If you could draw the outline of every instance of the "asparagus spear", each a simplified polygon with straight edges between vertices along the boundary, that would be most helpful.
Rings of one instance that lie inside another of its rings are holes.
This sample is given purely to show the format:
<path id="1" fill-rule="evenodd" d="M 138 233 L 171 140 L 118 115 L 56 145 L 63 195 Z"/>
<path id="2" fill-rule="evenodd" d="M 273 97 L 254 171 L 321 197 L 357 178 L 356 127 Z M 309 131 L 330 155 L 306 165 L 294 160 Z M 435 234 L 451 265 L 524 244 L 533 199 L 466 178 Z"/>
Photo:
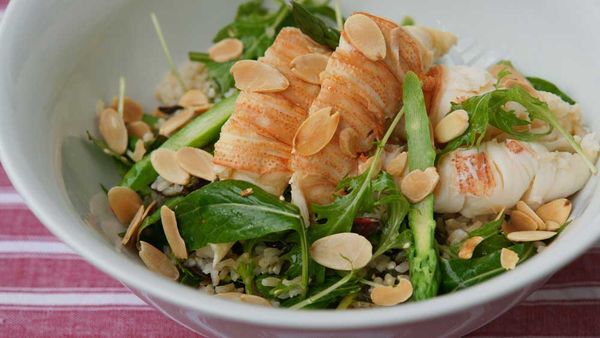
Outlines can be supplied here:
<path id="1" fill-rule="evenodd" d="M 221 127 L 228 119 L 234 111 L 238 93 L 236 92 L 213 106 L 210 110 L 204 113 L 199 116 L 185 127 L 172 136 L 159 147 L 162 148 L 177 150 L 185 146 L 196 147 L 201 147 L 209 143 L 219 135 Z M 136 191 L 140 191 L 145 189 L 156 179 L 158 175 L 152 166 L 149 155 L 138 162 L 127 172 L 120 185 L 128 187 Z"/>
<path id="2" fill-rule="evenodd" d="M 435 223 L 433 216 L 434 199 L 432 193 L 423 200 L 410 206 L 409 215 L 409 225 L 413 234 L 414 244 L 409 256 L 411 280 L 414 288 L 414 296 L 416 300 L 422 300 L 436 296 L 440 279 L 437 250 L 434 237 Z M 408 160 L 409 170 L 424 169 L 434 166 L 435 152 L 430 135 L 429 122 L 420 81 L 414 73 L 410 72 L 405 75 L 403 97 L 406 122 L 406 128 L 408 148 Z"/>

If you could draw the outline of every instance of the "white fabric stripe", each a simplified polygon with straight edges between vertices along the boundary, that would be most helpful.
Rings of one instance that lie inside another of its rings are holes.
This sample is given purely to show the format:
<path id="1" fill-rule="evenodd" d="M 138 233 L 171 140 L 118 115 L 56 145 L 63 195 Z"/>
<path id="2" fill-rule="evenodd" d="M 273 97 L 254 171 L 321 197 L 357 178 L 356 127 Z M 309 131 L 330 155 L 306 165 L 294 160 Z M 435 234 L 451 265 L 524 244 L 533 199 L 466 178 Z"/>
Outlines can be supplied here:
<path id="1" fill-rule="evenodd" d="M 10 188 L 11 189 L 0 188 L 0 204 L 25 204 L 23 199 L 22 198 L 14 189 Z"/>
<path id="2" fill-rule="evenodd" d="M 130 293 L 110 293 L 106 292 L 90 293 L 55 293 L 47 294 L 20 292 L 0 292 L 0 305 L 35 306 L 80 306 L 123 305 L 146 305 L 141 299 Z"/>
<path id="3" fill-rule="evenodd" d="M 600 300 L 600 287 L 595 287 L 591 286 L 589 287 L 574 287 L 570 288 L 548 289 L 542 289 L 535 292 L 528 297 L 526 301 L 528 302 L 553 301 L 557 301 L 584 300 Z"/>
<path id="4" fill-rule="evenodd" d="M 30 241 L 19 240 L 15 241 L 0 241 L 0 254 L 5 253 L 32 253 L 55 254 L 74 254 L 74 252 L 64 244 L 60 242 L 36 241 Z"/>

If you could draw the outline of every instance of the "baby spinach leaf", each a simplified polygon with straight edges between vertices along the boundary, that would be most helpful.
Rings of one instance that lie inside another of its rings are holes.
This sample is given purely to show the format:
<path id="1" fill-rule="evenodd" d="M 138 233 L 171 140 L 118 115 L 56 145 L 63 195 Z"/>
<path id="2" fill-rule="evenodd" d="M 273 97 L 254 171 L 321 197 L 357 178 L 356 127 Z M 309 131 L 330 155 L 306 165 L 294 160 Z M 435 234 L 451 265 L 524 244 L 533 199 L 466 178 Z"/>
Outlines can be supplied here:
<path id="1" fill-rule="evenodd" d="M 458 259 L 441 259 L 442 280 L 441 289 L 443 293 L 449 293 L 480 283 L 506 271 L 501 265 L 500 260 L 500 250 L 485 256 L 468 260 Z M 535 248 L 531 243 L 513 245 L 509 249 L 517 253 L 519 257 L 519 264 L 526 260 L 533 255 Z"/>
<path id="2" fill-rule="evenodd" d="M 316 42 L 334 49 L 339 45 L 340 32 L 335 29 L 330 27 L 322 20 L 311 12 L 304 6 L 293 0 L 292 5 L 292 15 L 296 24 L 302 31 L 304 33 L 310 37 Z M 335 16 L 335 10 L 333 14 Z"/>
<path id="3" fill-rule="evenodd" d="M 248 182 L 232 180 L 225 180 L 209 184 L 185 196 L 174 208 L 181 234 L 189 250 L 196 250 L 210 243 L 223 243 L 262 237 L 272 233 L 291 230 L 298 231 L 303 228 L 302 221 L 296 206 L 283 201 Z M 247 189 L 252 189 L 252 194 L 245 196 L 240 193 Z"/>
<path id="4" fill-rule="evenodd" d="M 575 104 L 576 102 L 570 97 L 556 86 L 556 85 L 544 79 L 536 77 L 527 77 L 527 79 L 536 90 L 549 92 L 554 94 L 560 97 L 564 101 L 570 104 Z"/>

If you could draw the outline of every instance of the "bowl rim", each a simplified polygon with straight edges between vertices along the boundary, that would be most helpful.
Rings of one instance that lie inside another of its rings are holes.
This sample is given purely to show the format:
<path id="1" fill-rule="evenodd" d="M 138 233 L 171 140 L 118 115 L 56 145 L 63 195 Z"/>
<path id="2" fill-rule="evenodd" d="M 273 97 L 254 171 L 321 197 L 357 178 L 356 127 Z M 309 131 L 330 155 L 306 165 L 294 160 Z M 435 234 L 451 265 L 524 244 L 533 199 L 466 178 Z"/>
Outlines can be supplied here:
<path id="1" fill-rule="evenodd" d="M 133 262 L 95 237 L 79 233 L 70 233 L 60 226 L 65 222 L 76 222 L 81 225 L 83 220 L 64 217 L 53 211 L 50 205 L 44 205 L 40 196 L 35 193 L 40 190 L 32 181 L 25 178 L 26 173 L 13 158 L 14 154 L 8 147 L 10 142 L 3 131 L 11 127 L 4 117 L 10 113 L 9 99 L 4 91 L 0 91 L 0 160 L 12 184 L 34 214 L 51 232 L 94 266 L 130 287 L 167 302 L 211 316 L 226 320 L 264 326 L 300 329 L 353 329 L 392 326 L 444 316 L 484 304 L 514 293 L 551 274 L 573 260 L 594 244 L 600 236 L 600 227 L 596 227 L 595 232 L 581 237 L 577 246 L 561 245 L 560 239 L 553 245 L 567 250 L 552 250 L 557 248 L 551 247 L 542 254 L 534 256 L 514 270 L 521 273 L 509 272 L 460 291 L 419 302 L 408 303 L 400 306 L 386 308 L 358 309 L 350 311 L 336 311 L 322 310 L 300 311 L 266 308 L 220 299 L 168 280 Z M 0 24 L 0 44 L 9 38 L 8 28 L 17 18 L 17 14 L 26 8 L 23 1 L 14 1 L 9 4 Z M 587 208 L 575 222 L 600 223 L 600 214 L 594 215 Z M 598 195 L 599 185 L 594 188 L 594 195 Z M 0 48 L 0 60 L 4 59 L 3 52 Z"/>

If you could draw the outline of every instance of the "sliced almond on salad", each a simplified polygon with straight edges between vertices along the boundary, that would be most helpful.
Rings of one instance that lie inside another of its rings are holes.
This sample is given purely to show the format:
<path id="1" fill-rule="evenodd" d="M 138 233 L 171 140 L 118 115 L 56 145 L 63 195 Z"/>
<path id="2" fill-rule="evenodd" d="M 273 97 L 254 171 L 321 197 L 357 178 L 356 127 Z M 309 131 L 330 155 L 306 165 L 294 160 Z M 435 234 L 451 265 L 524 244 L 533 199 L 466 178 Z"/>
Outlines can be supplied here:
<path id="1" fill-rule="evenodd" d="M 373 288 L 370 295 L 372 302 L 377 305 L 382 306 L 393 306 L 404 302 L 408 300 L 412 296 L 413 292 L 413 288 L 412 284 L 409 279 L 401 278 L 399 284 L 393 287 L 391 286 L 377 286 Z"/>
<path id="2" fill-rule="evenodd" d="M 209 48 L 208 51 L 209 56 L 213 61 L 218 62 L 225 62 L 233 60 L 238 58 L 242 55 L 244 47 L 243 43 L 241 40 L 234 38 L 227 38 L 218 42 Z"/>
<path id="3" fill-rule="evenodd" d="M 528 215 L 522 211 L 518 210 L 513 210 L 510 214 L 510 228 L 513 230 L 510 232 L 519 231 L 534 231 L 538 229 L 539 223 Z"/>
<path id="4" fill-rule="evenodd" d="M 423 171 L 418 169 L 410 172 L 401 180 L 401 191 L 411 203 L 416 203 L 422 200 L 430 194 L 432 193 L 439 181 L 439 175 L 435 167 L 429 167 Z"/>
<path id="5" fill-rule="evenodd" d="M 137 162 L 141 160 L 146 152 L 145 146 L 143 141 L 139 138 L 136 142 L 134 150 L 132 154 L 131 155 L 131 159 Z"/>
<path id="6" fill-rule="evenodd" d="M 311 245 L 310 250 L 311 257 L 318 263 L 330 269 L 348 271 L 361 268 L 367 265 L 371 259 L 372 255 L 372 246 L 368 239 L 356 233 L 347 232 L 345 233 L 339 233 L 321 238 L 316 241 Z"/>
<path id="7" fill-rule="evenodd" d="M 475 236 L 465 240 L 460 249 L 458 255 L 459 258 L 467 260 L 472 258 L 474 250 L 476 249 L 477 245 L 478 245 L 482 242 L 484 238 L 480 236 Z"/>
<path id="8" fill-rule="evenodd" d="M 186 185 L 190 179 L 190 175 L 178 165 L 175 151 L 168 149 L 156 149 L 150 154 L 151 163 L 156 172 L 163 178 L 169 182 L 181 185 Z"/>
<path id="9" fill-rule="evenodd" d="M 119 221 L 123 224 L 129 224 L 137 213 L 139 208 L 142 204 L 142 200 L 137 193 L 128 187 L 117 186 L 110 189 L 107 193 L 108 203 L 111 209 Z"/>
<path id="10" fill-rule="evenodd" d="M 240 301 L 246 303 L 270 307 L 272 306 L 270 302 L 266 299 L 260 296 L 244 294 L 239 292 L 226 292 L 224 293 L 216 294 L 215 296 L 231 300 Z"/>
<path id="11" fill-rule="evenodd" d="M 376 61 L 384 59 L 387 51 L 385 39 L 378 25 L 372 19 L 365 15 L 361 14 L 355 14 L 346 19 L 344 26 L 344 31 L 354 47 L 369 59 L 373 61 Z"/>
<path id="12" fill-rule="evenodd" d="M 191 89 L 186 92 L 178 101 L 178 105 L 182 107 L 199 108 L 206 108 L 210 106 L 209 101 L 204 92 L 198 89 Z"/>
<path id="13" fill-rule="evenodd" d="M 183 109 L 178 113 L 167 120 L 162 124 L 159 130 L 159 134 L 168 137 L 174 132 L 182 127 L 192 120 L 196 112 L 192 109 Z"/>
<path id="14" fill-rule="evenodd" d="M 506 248 L 502 248 L 501 251 L 500 259 L 501 265 L 504 269 L 509 270 L 511 270 L 515 268 L 519 260 L 519 257 L 517 253 L 511 250 Z"/>
<path id="15" fill-rule="evenodd" d="M 542 241 L 551 238 L 558 233 L 551 231 L 515 231 L 517 232 L 512 232 L 507 235 L 508 239 L 514 242 L 529 242 Z"/>
<path id="16" fill-rule="evenodd" d="M 528 204 L 527 204 L 523 201 L 518 201 L 516 205 L 516 209 L 524 213 L 537 223 L 535 224 L 537 224 L 539 230 L 543 230 L 545 226 L 544 222 L 536 213 L 536 212 L 531 209 Z"/>
<path id="17" fill-rule="evenodd" d="M 123 120 L 128 123 L 131 122 L 138 121 L 142 119 L 144 110 L 141 104 L 134 100 L 129 97 L 125 96 L 123 103 Z M 116 111 L 118 110 L 118 105 L 119 101 L 118 97 L 114 97 L 111 103 L 111 107 Z"/>
<path id="18" fill-rule="evenodd" d="M 309 116 L 300 126 L 297 131 L 293 140 L 293 147 L 296 152 L 303 156 L 308 156 L 316 154 L 324 148 L 332 139 L 337 129 L 340 119 L 339 113 L 331 114 L 331 107 L 327 107 L 319 110 L 309 115 Z"/>
<path id="19" fill-rule="evenodd" d="M 140 208 L 133 219 L 130 223 L 124 236 L 122 240 L 122 245 L 127 245 L 133 237 L 137 236 L 139 228 L 143 221 L 145 220 L 149 213 L 153 209 L 156 204 L 156 201 L 152 201 L 147 207 L 140 206 Z M 140 210 L 144 210 L 141 215 L 138 219 L 138 214 Z"/>
<path id="20" fill-rule="evenodd" d="M 242 60 L 237 62 L 232 66 L 230 71 L 234 78 L 236 88 L 243 91 L 256 92 L 277 92 L 285 90 L 289 87 L 289 81 L 279 70 L 269 65 L 253 60 Z"/>
<path id="21" fill-rule="evenodd" d="M 126 128 L 129 134 L 134 136 L 140 139 L 144 139 L 145 135 L 152 132 L 150 126 L 146 123 L 142 121 L 135 121 L 127 124 Z"/>
<path id="22" fill-rule="evenodd" d="M 358 152 L 358 139 L 359 137 L 357 132 L 353 129 L 349 127 L 345 127 L 340 133 L 339 138 L 339 143 L 341 152 L 346 155 L 355 158 Z"/>
<path id="23" fill-rule="evenodd" d="M 179 272 L 174 263 L 161 251 L 150 244 L 144 241 L 140 241 L 140 247 L 139 256 L 143 262 L 149 269 L 166 277 L 173 280 L 177 280 L 179 277 Z"/>
<path id="24" fill-rule="evenodd" d="M 536 211 L 537 215 L 544 221 L 547 222 L 551 221 L 556 223 L 560 225 L 566 223 L 571 212 L 572 208 L 572 202 L 565 198 L 560 198 L 547 203 L 539 207 Z"/>
<path id="25" fill-rule="evenodd" d="M 189 147 L 184 147 L 177 151 L 176 158 L 178 165 L 191 175 L 211 182 L 216 179 L 216 175 L 214 171 L 213 156 L 209 153 L 201 149 Z"/>
<path id="26" fill-rule="evenodd" d="M 545 224 L 545 230 L 550 231 L 557 231 L 561 228 L 561 224 L 558 223 L 553 221 L 546 221 Z"/>
<path id="27" fill-rule="evenodd" d="M 180 259 L 187 259 L 188 255 L 185 243 L 180 235 L 175 214 L 168 206 L 163 205 L 160 210 L 161 220 L 166 238 L 170 248 L 175 256 Z"/>
<path id="28" fill-rule="evenodd" d="M 447 115 L 436 125 L 434 134 L 437 142 L 441 143 L 445 143 L 461 135 L 466 131 L 469 126 L 469 118 L 468 113 L 464 110 L 460 109 L 452 112 Z"/>
<path id="29" fill-rule="evenodd" d="M 290 65 L 292 73 L 301 79 L 309 83 L 314 84 L 321 84 L 320 73 L 324 71 L 327 65 L 329 58 L 325 55 L 318 53 L 310 53 L 308 54 L 300 55 L 293 59 Z"/>
<path id="30" fill-rule="evenodd" d="M 407 161 L 407 152 L 401 152 L 401 153 L 397 155 L 392 159 L 384 165 L 384 170 L 390 174 L 390 175 L 398 177 L 402 176 L 406 167 Z"/>
<path id="31" fill-rule="evenodd" d="M 359 158 L 358 163 L 358 173 L 359 175 L 363 173 L 367 170 L 368 170 L 375 158 L 375 156 L 374 155 L 367 158 L 361 155 Z M 381 157 L 379 157 L 378 162 L 375 164 L 374 169 L 373 175 L 377 175 L 381 170 L 383 165 L 383 161 Z"/>
<path id="32" fill-rule="evenodd" d="M 117 111 L 111 108 L 107 108 L 101 112 L 99 122 L 99 129 L 101 134 L 109 149 L 118 154 L 124 154 L 127 149 L 128 137 L 127 130 L 124 121 L 119 115 Z"/>

